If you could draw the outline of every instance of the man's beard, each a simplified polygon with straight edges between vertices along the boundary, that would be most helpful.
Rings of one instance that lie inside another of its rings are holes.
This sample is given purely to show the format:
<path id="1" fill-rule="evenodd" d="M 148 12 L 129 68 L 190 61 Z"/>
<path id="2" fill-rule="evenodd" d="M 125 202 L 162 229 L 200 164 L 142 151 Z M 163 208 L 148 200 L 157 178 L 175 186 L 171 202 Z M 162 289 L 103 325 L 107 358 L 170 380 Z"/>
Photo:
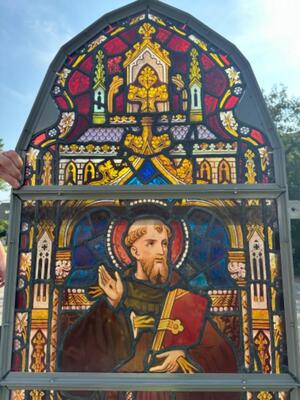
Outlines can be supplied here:
<path id="1" fill-rule="evenodd" d="M 155 258 L 140 260 L 140 261 L 143 271 L 149 280 L 152 284 L 163 284 L 167 281 L 169 273 L 169 269 L 166 260 L 166 258 L 162 257 L 155 257 Z"/>

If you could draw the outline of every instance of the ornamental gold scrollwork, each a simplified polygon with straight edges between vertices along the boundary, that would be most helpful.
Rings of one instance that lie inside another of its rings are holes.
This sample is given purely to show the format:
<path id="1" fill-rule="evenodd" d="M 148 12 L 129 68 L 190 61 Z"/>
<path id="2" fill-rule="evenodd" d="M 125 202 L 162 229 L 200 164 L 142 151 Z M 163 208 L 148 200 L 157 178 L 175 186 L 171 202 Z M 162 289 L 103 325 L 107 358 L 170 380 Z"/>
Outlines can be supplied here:
<path id="1" fill-rule="evenodd" d="M 166 330 L 170 331 L 173 335 L 176 335 L 184 331 L 184 328 L 180 320 L 179 319 L 173 320 L 168 318 L 166 319 L 161 319 L 160 321 L 157 329 L 160 330 Z"/>
<path id="2" fill-rule="evenodd" d="M 15 390 L 11 391 L 11 400 L 25 400 L 25 391 L 23 390 Z"/>
<path id="3" fill-rule="evenodd" d="M 33 351 L 32 354 L 31 359 L 32 357 L 31 366 L 30 365 L 31 369 L 33 372 L 44 372 L 46 367 L 45 360 L 46 355 L 45 352 L 45 347 L 47 343 L 47 342 L 46 338 L 41 330 L 38 330 L 36 334 L 34 336 L 32 340 Z"/>
<path id="4" fill-rule="evenodd" d="M 185 158 L 180 160 L 176 165 L 175 162 L 164 155 L 160 155 L 152 159 L 153 163 L 157 168 L 160 171 L 165 175 L 167 175 L 171 182 L 176 183 L 180 183 L 188 184 L 192 183 L 192 174 L 193 168 L 192 163 L 189 159 Z"/>
<path id="5" fill-rule="evenodd" d="M 130 133 L 126 136 L 124 144 L 133 151 L 137 154 L 144 155 L 149 155 L 157 153 L 170 146 L 171 142 L 168 134 L 157 135 L 153 135 L 152 131 L 152 127 L 153 119 L 150 117 L 143 117 L 141 122 L 143 127 L 142 135 L 135 135 Z"/>
<path id="6" fill-rule="evenodd" d="M 269 392 L 267 392 L 263 391 L 265 392 L 260 392 L 257 396 L 258 399 L 261 400 L 269 400 L 273 399 L 273 397 L 271 393 Z"/>
<path id="7" fill-rule="evenodd" d="M 274 335 L 275 356 L 275 370 L 276 374 L 281 372 L 280 364 L 281 358 L 281 354 L 279 346 L 283 336 L 283 332 L 282 319 L 279 315 L 274 315 L 273 319 Z"/>
<path id="8" fill-rule="evenodd" d="M 249 331 L 248 309 L 247 293 L 244 289 L 241 293 L 242 311 L 243 330 L 244 350 L 244 364 L 246 368 L 249 368 L 251 359 L 250 358 L 250 352 Z"/>
<path id="9" fill-rule="evenodd" d="M 57 339 L 57 333 L 58 317 L 59 297 L 59 293 L 58 289 L 55 289 L 53 293 L 52 312 L 51 330 L 50 351 L 50 372 L 55 372 L 56 365 L 56 361 Z"/>
<path id="10" fill-rule="evenodd" d="M 46 394 L 42 391 L 37 390 L 33 390 L 30 392 L 31 400 L 43 400 L 43 399 L 45 395 Z"/>
<path id="11" fill-rule="evenodd" d="M 43 172 L 41 177 L 42 183 L 42 185 L 51 185 L 52 181 L 52 163 L 53 157 L 51 153 L 49 152 L 47 152 L 43 157 Z"/>
<path id="12" fill-rule="evenodd" d="M 264 331 L 260 330 L 257 334 L 254 339 L 254 342 L 256 346 L 258 352 L 258 356 L 261 363 L 262 372 L 265 373 L 270 373 L 271 371 L 269 347 L 270 343 L 269 339 L 265 333 Z"/>
<path id="13" fill-rule="evenodd" d="M 246 162 L 246 167 L 247 171 L 245 174 L 247 180 L 246 184 L 253 184 L 257 183 L 256 179 L 255 164 L 254 160 L 253 160 L 255 156 L 254 152 L 249 149 L 248 149 L 245 154 Z"/>
<path id="14" fill-rule="evenodd" d="M 108 112 L 112 113 L 113 111 L 113 99 L 114 97 L 119 91 L 120 86 L 124 83 L 124 79 L 123 78 L 118 76 L 114 76 L 110 85 L 108 92 Z"/>

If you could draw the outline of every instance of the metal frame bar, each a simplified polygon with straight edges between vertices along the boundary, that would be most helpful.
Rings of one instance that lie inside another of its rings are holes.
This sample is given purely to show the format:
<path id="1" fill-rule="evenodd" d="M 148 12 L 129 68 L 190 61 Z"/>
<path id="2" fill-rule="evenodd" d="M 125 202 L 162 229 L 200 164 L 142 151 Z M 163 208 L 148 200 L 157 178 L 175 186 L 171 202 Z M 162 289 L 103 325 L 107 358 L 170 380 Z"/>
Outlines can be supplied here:
<path id="1" fill-rule="evenodd" d="M 274 184 L 259 184 L 255 185 L 235 184 L 220 185 L 216 184 L 198 185 L 189 184 L 187 185 L 180 185 L 122 186 L 52 186 L 24 187 L 12 192 L 23 200 L 46 200 L 87 199 L 123 199 L 146 198 L 152 198 L 163 199 L 173 197 L 173 198 L 204 199 L 240 199 L 245 198 L 260 199 L 264 198 L 271 199 L 275 199 L 285 192 L 287 188 Z"/>
<path id="2" fill-rule="evenodd" d="M 300 353 L 298 331 L 297 317 L 295 299 L 295 293 L 293 267 L 293 262 L 291 242 L 291 236 L 290 219 L 288 213 L 288 201 L 287 192 L 278 198 L 277 203 L 279 227 L 281 228 L 279 232 L 280 238 L 281 271 L 282 282 L 283 284 L 284 311 L 288 359 L 289 370 L 296 378 L 300 383 Z M 293 400 L 300 399 L 295 395 L 297 397 L 292 397 Z"/>
<path id="3" fill-rule="evenodd" d="M 19 235 L 21 215 L 21 201 L 16 196 L 12 195 L 11 198 L 11 208 L 9 220 L 8 243 L 7 266 L 6 281 L 5 285 L 3 309 L 0 355 L 0 377 L 4 376 L 11 370 L 11 360 L 13 336 L 14 320 L 15 296 L 17 273 L 19 246 Z"/>
<path id="4" fill-rule="evenodd" d="M 239 392 L 252 391 L 287 391 L 298 388 L 297 382 L 288 374 L 226 374 L 220 373 L 192 374 L 126 373 L 21 373 L 11 372 L 1 381 L 0 385 L 10 390 L 17 389 L 22 389 L 29 390 L 33 389 L 48 390 L 72 390 L 85 391 L 83 390 L 106 391 L 110 390 L 119 391 L 166 391 L 174 392 L 183 391 L 192 392 L 199 391 L 203 392 L 210 391 L 222 392 L 231 391 Z"/>

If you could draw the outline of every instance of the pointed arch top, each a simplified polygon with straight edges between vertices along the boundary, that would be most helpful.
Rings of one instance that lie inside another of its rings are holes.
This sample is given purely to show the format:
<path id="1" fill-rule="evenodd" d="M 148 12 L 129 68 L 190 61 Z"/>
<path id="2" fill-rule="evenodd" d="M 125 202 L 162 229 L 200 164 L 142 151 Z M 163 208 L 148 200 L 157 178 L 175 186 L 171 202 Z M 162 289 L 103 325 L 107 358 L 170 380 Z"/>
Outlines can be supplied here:
<path id="1" fill-rule="evenodd" d="M 50 66 L 20 139 L 17 148 L 27 152 L 27 185 L 33 186 L 43 184 L 42 170 L 37 168 L 32 159 L 42 159 L 44 152 L 52 150 L 55 155 L 51 184 L 63 184 L 65 179 L 57 173 L 70 157 L 74 160 L 89 156 L 98 166 L 92 185 L 110 184 L 114 185 L 155 183 L 174 184 L 197 184 L 199 166 L 205 157 L 213 164 L 223 157 L 232 165 L 233 183 L 272 183 L 285 184 L 285 178 L 282 168 L 277 168 L 278 161 L 282 165 L 282 147 L 269 116 L 259 88 L 248 62 L 235 46 L 187 13 L 158 1 L 140 0 L 105 15 L 62 47 Z M 182 164 L 187 172 L 182 174 Z"/>

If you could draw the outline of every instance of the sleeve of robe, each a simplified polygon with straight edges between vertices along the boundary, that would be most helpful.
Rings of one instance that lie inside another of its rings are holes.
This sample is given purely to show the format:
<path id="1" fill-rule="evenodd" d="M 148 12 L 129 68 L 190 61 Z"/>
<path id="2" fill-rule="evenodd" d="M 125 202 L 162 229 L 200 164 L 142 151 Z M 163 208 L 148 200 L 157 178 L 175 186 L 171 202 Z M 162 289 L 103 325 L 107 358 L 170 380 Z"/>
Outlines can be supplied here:
<path id="1" fill-rule="evenodd" d="M 64 372 L 112 372 L 115 367 L 122 361 L 131 355 L 131 342 L 130 329 L 123 311 L 115 311 L 107 302 L 102 299 L 82 318 L 72 326 L 65 336 L 61 350 L 58 359 L 58 370 Z"/>

